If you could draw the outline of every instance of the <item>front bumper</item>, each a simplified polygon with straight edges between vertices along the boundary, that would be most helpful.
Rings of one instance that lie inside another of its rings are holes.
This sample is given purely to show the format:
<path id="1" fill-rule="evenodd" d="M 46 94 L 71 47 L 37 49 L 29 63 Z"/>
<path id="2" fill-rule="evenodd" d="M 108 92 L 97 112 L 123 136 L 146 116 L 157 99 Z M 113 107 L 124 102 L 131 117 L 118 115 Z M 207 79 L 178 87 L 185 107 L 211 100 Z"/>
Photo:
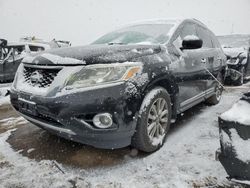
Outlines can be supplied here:
<path id="1" fill-rule="evenodd" d="M 239 72 L 239 68 L 237 67 L 238 68 L 234 67 L 228 67 L 227 71 L 226 72 L 226 77 L 225 75 L 226 79 L 227 79 L 235 81 L 239 79 L 241 79 L 239 78 L 243 75 Z"/>
<path id="2" fill-rule="evenodd" d="M 123 147 L 130 145 L 132 136 L 133 136 L 135 130 L 137 117 L 140 101 L 139 97 L 133 96 L 126 94 L 125 89 L 126 88 L 125 84 L 122 84 L 114 86 L 92 90 L 81 91 L 53 97 L 32 96 L 31 94 L 20 92 L 12 89 L 10 94 L 11 102 L 14 107 L 21 115 L 34 124 L 59 136 L 78 142 L 100 148 L 110 149 Z M 113 119 L 113 123 L 111 127 L 106 129 L 101 129 L 94 126 L 92 120 L 94 116 L 99 113 L 106 113 L 106 112 L 110 113 Z M 25 108 L 29 108 L 28 110 L 24 110 L 23 103 L 25 103 Z M 32 109 L 28 107 L 32 105 Z"/>

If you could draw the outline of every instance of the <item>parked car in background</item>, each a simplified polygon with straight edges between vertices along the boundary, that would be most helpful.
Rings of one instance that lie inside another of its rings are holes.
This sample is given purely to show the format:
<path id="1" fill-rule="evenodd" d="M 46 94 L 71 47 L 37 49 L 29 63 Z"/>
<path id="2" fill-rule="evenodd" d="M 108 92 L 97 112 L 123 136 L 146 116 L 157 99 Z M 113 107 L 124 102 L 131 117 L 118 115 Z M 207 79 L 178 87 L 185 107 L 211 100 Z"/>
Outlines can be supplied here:
<path id="1" fill-rule="evenodd" d="M 240 100 L 234 104 L 232 108 L 222 114 L 219 118 L 220 145 L 222 146 L 217 150 L 216 154 L 218 158 L 224 167 L 229 176 L 229 178 L 236 182 L 250 185 L 250 119 L 249 115 L 250 109 L 250 92 L 244 94 Z"/>
<path id="2" fill-rule="evenodd" d="M 45 42 L 40 39 L 36 39 L 33 37 L 25 37 L 27 38 L 22 38 L 21 37 L 20 42 L 14 43 L 8 43 L 7 40 L 1 39 L 0 40 L 2 41 L 0 47 L 0 82 L 9 82 L 13 81 L 16 71 L 23 58 L 29 54 L 40 52 L 46 50 L 53 48 L 57 48 L 61 47 L 70 46 L 70 43 L 66 41 L 59 41 L 53 40 L 50 42 Z"/>
<path id="3" fill-rule="evenodd" d="M 228 69 L 225 82 L 226 84 L 241 85 L 243 84 L 246 79 L 246 78 L 250 76 L 250 48 L 238 48 L 224 47 L 223 49 L 227 57 L 227 61 Z"/>
<path id="4" fill-rule="evenodd" d="M 53 133 L 68 139 L 101 148 L 119 148 L 131 145 L 145 152 L 153 152 L 162 146 L 170 127 L 170 123 L 176 119 L 177 115 L 199 103 L 205 101 L 211 104 L 216 104 L 220 101 L 222 90 L 221 86 L 215 79 L 222 81 L 225 72 L 226 58 L 216 37 L 205 25 L 194 19 L 177 20 L 161 20 L 149 21 L 130 25 L 107 34 L 98 39 L 90 45 L 60 49 L 53 49 L 29 58 L 24 59 L 18 70 L 11 89 L 11 102 L 13 106 L 21 115 L 34 124 Z"/>
<path id="5" fill-rule="evenodd" d="M 250 36 L 248 35 L 231 35 L 227 36 L 220 36 L 219 38 L 226 56 L 227 56 L 227 61 L 228 69 L 225 80 L 225 84 L 240 85 L 242 85 L 246 79 L 246 78 L 250 76 Z"/>

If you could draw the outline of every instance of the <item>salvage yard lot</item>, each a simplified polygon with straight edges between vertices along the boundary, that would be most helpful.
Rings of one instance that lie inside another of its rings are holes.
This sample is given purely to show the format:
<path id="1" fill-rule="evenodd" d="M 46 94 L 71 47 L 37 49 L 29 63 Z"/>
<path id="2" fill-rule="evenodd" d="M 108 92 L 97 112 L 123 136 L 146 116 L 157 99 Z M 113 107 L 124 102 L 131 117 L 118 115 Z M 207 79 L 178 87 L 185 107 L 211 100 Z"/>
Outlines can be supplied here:
<path id="1" fill-rule="evenodd" d="M 230 108 L 233 103 L 239 99 L 243 92 L 249 91 L 249 83 L 239 87 L 227 87 L 224 92 L 222 100 L 218 105 L 212 106 L 201 104 L 189 110 L 180 116 L 177 122 L 171 125 L 171 130 L 163 147 L 156 152 L 151 154 L 137 153 L 137 151 L 129 147 L 116 150 L 105 150 L 97 149 L 65 140 L 52 135 L 45 131 L 36 127 L 19 116 L 6 102 L 7 98 L 1 100 L 5 101 L 0 107 L 0 185 L 4 187 L 98 187 L 202 187 L 206 186 L 219 187 L 233 187 L 235 186 L 226 179 L 227 175 L 220 163 L 215 160 L 215 150 L 219 148 L 218 115 Z"/>

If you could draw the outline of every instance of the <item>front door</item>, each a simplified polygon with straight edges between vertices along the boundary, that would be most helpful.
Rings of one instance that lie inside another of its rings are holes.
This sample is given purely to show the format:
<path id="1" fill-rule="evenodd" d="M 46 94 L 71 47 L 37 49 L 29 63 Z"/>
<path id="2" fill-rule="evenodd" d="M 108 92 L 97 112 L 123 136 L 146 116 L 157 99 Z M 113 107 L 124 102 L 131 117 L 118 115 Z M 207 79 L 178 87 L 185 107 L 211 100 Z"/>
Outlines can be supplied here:
<path id="1" fill-rule="evenodd" d="M 185 37 L 189 35 L 193 35 L 197 36 L 196 28 L 195 24 L 185 23 L 179 29 L 172 43 L 175 48 L 180 52 L 180 56 L 175 56 L 175 59 L 170 66 L 170 67 L 174 73 L 179 89 L 179 98 L 178 96 L 179 104 L 179 112 L 183 111 L 195 105 L 204 100 L 206 87 L 207 87 L 206 70 L 202 61 L 204 54 L 203 50 L 199 49 L 194 49 L 184 50 L 180 51 L 182 45 L 182 41 Z"/>
<path id="2" fill-rule="evenodd" d="M 203 40 L 203 45 L 201 50 L 203 51 L 203 55 L 202 59 L 203 65 L 206 70 L 206 77 L 207 81 L 206 90 L 206 95 L 209 96 L 214 93 L 215 89 L 215 83 L 217 83 L 216 79 L 222 65 L 223 59 L 218 41 L 215 40 L 218 40 L 212 37 L 215 37 L 210 31 L 200 26 L 197 26 L 197 31 L 199 38 Z"/>

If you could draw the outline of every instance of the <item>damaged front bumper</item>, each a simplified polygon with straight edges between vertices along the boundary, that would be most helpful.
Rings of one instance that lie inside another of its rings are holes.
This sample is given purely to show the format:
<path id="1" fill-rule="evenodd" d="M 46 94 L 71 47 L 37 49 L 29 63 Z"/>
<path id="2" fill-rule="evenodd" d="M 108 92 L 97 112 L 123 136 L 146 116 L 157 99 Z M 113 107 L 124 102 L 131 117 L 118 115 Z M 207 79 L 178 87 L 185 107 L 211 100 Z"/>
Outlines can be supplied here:
<path id="1" fill-rule="evenodd" d="M 239 79 L 240 79 L 240 78 L 242 75 L 242 73 L 237 70 L 233 68 L 227 68 L 225 76 L 226 81 L 228 79 L 229 79 L 233 81 L 235 81 Z"/>
<path id="2" fill-rule="evenodd" d="M 115 85 L 110 87 L 91 90 L 87 90 L 80 92 L 74 92 L 59 96 L 49 97 L 32 95 L 28 93 L 17 91 L 12 88 L 11 93 L 11 102 L 15 109 L 24 117 L 32 123 L 61 137 L 78 142 L 100 148 L 111 149 L 124 147 L 130 145 L 132 137 L 134 133 L 136 125 L 137 114 L 140 102 L 138 97 L 131 95 L 126 95 L 126 85 L 125 84 Z M 104 129 L 100 129 L 93 124 L 93 117 L 100 113 L 108 113 L 112 115 L 113 123 L 111 127 Z"/>

